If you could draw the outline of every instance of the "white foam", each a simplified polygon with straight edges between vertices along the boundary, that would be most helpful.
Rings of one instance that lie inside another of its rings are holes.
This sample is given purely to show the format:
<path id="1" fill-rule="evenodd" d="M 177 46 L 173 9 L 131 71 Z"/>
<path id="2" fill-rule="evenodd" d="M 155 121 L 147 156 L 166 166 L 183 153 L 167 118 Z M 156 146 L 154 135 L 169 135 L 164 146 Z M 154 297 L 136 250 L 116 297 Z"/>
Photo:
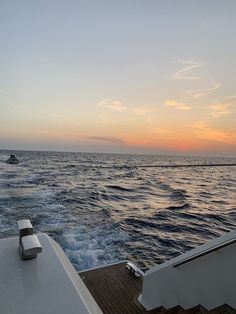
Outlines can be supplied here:
<path id="1" fill-rule="evenodd" d="M 128 236 L 118 229 L 112 225 L 100 226 L 91 226 L 83 225 L 77 228 L 71 232 L 63 235 L 63 244 L 62 244 L 66 251 L 66 253 L 76 268 L 78 270 L 82 270 L 87 268 L 91 268 L 114 262 L 125 259 L 126 255 L 122 251 L 120 247 L 128 238 Z"/>

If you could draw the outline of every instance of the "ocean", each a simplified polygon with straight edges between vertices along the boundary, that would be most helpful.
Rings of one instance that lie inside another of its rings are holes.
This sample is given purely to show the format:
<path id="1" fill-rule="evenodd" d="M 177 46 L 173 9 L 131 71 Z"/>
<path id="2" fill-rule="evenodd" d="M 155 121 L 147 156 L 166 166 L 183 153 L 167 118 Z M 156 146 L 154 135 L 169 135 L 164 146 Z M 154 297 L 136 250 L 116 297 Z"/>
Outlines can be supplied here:
<path id="1" fill-rule="evenodd" d="M 236 228 L 236 166 L 214 167 L 155 167 L 155 165 L 181 165 L 231 163 L 236 163 L 236 158 L 213 158 L 104 154 L 16 151 L 16 156 L 21 162 L 17 165 L 5 164 L 10 152 L 0 151 L 0 238 L 18 234 L 16 220 L 29 218 L 37 232 L 46 232 L 60 244 L 75 267 L 78 271 L 128 259 L 134 262 L 144 271 L 156 263 L 161 263 Z"/>

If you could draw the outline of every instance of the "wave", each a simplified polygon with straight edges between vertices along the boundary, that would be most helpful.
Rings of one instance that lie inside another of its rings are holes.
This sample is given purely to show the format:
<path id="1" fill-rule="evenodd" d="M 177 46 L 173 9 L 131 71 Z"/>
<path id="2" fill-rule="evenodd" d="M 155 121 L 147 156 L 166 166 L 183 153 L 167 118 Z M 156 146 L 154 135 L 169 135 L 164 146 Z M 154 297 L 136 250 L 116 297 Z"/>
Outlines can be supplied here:
<path id="1" fill-rule="evenodd" d="M 178 210 L 189 209 L 193 206 L 192 205 L 188 203 L 183 203 L 185 204 L 179 205 L 169 206 L 165 209 L 170 210 Z"/>
<path id="2" fill-rule="evenodd" d="M 60 243 L 77 270 L 104 265 L 104 264 L 128 258 L 137 263 L 142 269 L 146 269 L 155 263 L 160 263 L 223 233 L 236 228 L 235 187 L 236 167 L 223 167 L 217 172 L 210 167 L 159 168 L 144 166 L 169 163 L 189 164 L 212 163 L 235 163 L 234 159 L 211 159 L 184 157 L 114 155 L 96 154 L 17 152 L 22 163 L 16 169 L 4 163 L 0 163 L 0 228 L 0 237 L 12 235 L 16 230 L 16 220 L 30 217 L 37 231 L 47 232 Z M 5 160 L 6 152 L 0 152 L 0 160 Z"/>
<path id="3" fill-rule="evenodd" d="M 120 186 L 118 185 L 106 185 L 107 188 L 112 189 L 118 190 L 121 191 L 130 192 L 134 191 L 134 189 Z"/>

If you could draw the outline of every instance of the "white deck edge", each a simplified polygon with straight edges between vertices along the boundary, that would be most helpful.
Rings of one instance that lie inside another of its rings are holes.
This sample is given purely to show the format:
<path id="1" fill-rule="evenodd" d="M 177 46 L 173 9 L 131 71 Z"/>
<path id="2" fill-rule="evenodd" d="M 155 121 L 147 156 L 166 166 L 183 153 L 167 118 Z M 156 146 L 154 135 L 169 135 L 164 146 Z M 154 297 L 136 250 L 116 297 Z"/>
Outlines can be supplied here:
<path id="1" fill-rule="evenodd" d="M 102 314 L 103 313 L 96 302 L 86 286 L 81 278 L 71 263 L 58 243 L 49 236 L 47 235 L 48 238 L 62 264 L 70 279 L 84 303 L 85 304 L 88 311 L 90 313 Z"/>

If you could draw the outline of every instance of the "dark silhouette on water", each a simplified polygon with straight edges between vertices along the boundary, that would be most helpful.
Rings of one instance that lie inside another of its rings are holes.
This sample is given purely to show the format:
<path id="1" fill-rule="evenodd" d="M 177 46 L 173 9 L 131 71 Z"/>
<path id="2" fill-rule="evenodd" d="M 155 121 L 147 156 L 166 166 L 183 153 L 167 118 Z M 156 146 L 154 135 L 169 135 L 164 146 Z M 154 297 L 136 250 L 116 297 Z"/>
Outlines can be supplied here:
<path id="1" fill-rule="evenodd" d="M 10 156 L 6 161 L 6 163 L 11 164 L 18 164 L 19 162 L 19 160 L 14 156 L 16 155 L 11 154 Z"/>

